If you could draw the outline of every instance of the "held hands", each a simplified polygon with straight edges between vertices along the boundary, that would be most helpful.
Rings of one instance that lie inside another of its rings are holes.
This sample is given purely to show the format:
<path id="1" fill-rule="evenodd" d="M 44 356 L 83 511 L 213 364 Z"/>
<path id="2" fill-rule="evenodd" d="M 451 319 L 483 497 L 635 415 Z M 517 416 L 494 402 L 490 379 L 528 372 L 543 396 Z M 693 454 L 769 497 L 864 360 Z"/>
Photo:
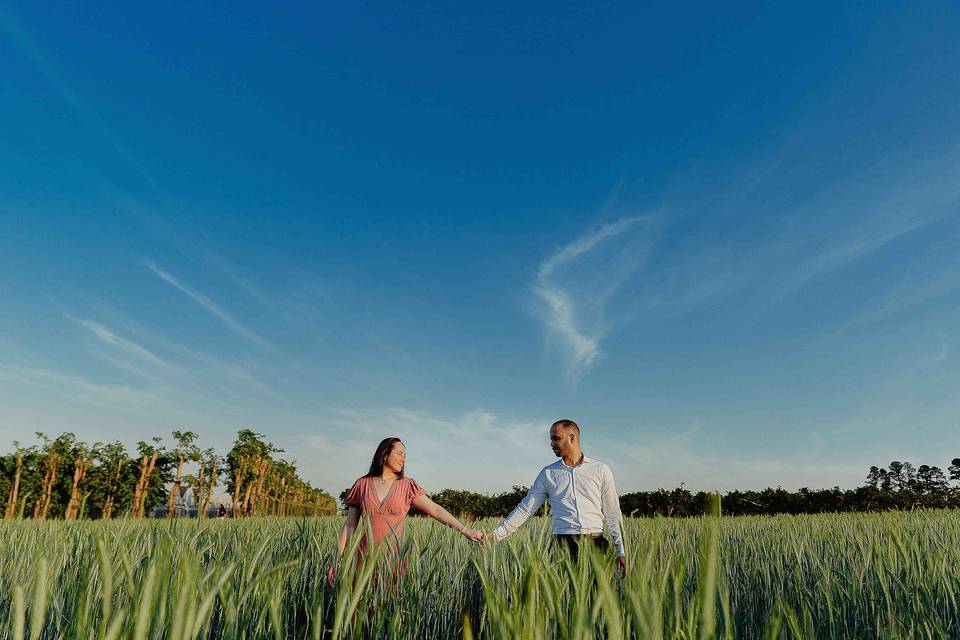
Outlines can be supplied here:
<path id="1" fill-rule="evenodd" d="M 492 542 L 496 542 L 497 540 L 492 533 L 478 530 L 477 533 L 481 535 L 476 541 L 481 547 L 485 547 Z"/>
<path id="2" fill-rule="evenodd" d="M 465 537 L 474 542 L 478 544 L 483 545 L 484 541 L 484 532 L 480 530 L 475 530 L 467 528 L 464 528 L 461 532 Z"/>

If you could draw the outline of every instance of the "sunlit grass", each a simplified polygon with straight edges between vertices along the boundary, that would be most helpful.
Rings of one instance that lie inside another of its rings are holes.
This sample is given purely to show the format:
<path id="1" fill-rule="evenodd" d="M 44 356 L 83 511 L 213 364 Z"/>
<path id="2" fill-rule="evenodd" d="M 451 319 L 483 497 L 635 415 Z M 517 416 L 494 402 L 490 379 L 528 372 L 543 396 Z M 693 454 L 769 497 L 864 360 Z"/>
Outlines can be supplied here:
<path id="1" fill-rule="evenodd" d="M 398 580 L 374 562 L 346 563 L 333 590 L 324 585 L 341 518 L 79 522 L 3 521 L 0 531 L 0 638 L 384 638 L 468 637 L 479 638 L 640 638 L 789 637 L 844 638 L 960 637 L 960 513 L 936 512 L 758 518 L 626 520 L 624 529 L 631 563 L 624 577 L 616 573 L 612 558 L 591 556 L 578 563 L 550 545 L 548 522 L 536 519 L 511 538 L 481 550 L 452 531 L 425 519 L 410 519 L 403 553 L 408 572 Z"/>

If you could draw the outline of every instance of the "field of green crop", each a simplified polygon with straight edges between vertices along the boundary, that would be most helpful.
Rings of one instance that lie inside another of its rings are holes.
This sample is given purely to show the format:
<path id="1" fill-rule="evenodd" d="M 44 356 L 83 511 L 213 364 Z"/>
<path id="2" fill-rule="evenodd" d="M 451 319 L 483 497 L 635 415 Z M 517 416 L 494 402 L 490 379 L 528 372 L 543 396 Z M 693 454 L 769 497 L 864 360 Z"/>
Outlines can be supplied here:
<path id="1" fill-rule="evenodd" d="M 485 548 L 475 547 L 452 531 L 425 519 L 410 519 L 405 549 L 408 571 L 401 580 L 373 579 L 373 565 L 341 571 L 336 589 L 325 587 L 325 569 L 342 519 L 337 517 L 212 521 L 0 522 L 0 638 L 440 638 L 713 638 L 939 638 L 960 637 L 960 512 L 932 512 L 756 518 L 626 520 L 625 535 L 632 558 L 625 577 L 616 576 L 611 558 L 587 557 L 577 564 L 548 544 L 548 522 L 532 521 L 510 539 Z"/>

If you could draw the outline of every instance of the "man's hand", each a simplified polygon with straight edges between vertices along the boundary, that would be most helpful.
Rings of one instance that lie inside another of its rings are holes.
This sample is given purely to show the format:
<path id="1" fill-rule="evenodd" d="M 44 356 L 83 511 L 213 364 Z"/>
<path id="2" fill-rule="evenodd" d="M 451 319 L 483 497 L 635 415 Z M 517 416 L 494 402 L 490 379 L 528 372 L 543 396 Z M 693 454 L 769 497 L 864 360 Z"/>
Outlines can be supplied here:
<path id="1" fill-rule="evenodd" d="M 465 537 L 474 542 L 478 544 L 482 545 L 484 540 L 484 533 L 480 530 L 474 530 L 465 528 L 462 532 Z"/>
<path id="2" fill-rule="evenodd" d="M 621 574 L 625 574 L 627 563 L 625 555 L 618 555 L 616 561 L 617 569 Z"/>

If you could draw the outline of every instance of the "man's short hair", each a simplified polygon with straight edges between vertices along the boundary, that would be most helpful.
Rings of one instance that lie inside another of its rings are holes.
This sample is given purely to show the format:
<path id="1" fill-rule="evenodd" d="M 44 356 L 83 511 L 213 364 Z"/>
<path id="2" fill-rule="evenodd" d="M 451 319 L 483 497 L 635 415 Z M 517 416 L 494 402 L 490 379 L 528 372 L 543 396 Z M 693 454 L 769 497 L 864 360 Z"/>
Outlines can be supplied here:
<path id="1" fill-rule="evenodd" d="M 554 422 L 550 427 L 556 426 L 560 426 L 565 428 L 572 429 L 576 434 L 579 439 L 580 431 L 579 427 L 575 421 L 568 419 L 561 419 Z"/>

